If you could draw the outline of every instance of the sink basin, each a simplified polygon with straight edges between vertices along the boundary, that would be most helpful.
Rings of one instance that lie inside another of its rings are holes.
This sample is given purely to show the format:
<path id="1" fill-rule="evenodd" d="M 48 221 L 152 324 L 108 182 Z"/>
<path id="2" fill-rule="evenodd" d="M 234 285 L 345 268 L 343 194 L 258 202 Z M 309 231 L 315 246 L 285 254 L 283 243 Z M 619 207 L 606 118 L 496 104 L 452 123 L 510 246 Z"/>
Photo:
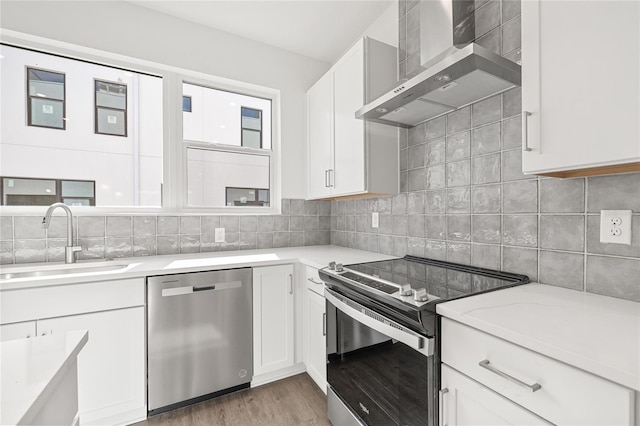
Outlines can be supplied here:
<path id="1" fill-rule="evenodd" d="M 0 280 L 5 280 L 21 278 L 29 278 L 49 276 L 59 276 L 75 274 L 83 274 L 101 272 L 106 272 L 120 270 L 128 267 L 129 263 L 116 263 L 93 262 L 89 263 L 63 264 L 52 264 L 24 267 L 11 268 L 10 272 L 3 271 L 0 275 Z"/>

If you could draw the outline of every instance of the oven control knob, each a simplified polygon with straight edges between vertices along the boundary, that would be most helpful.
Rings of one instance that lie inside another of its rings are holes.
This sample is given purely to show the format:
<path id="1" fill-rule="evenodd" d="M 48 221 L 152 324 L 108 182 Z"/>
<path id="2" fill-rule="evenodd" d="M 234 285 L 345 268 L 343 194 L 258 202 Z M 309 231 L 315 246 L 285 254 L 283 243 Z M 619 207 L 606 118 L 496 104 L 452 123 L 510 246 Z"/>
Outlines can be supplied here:
<path id="1" fill-rule="evenodd" d="M 336 273 L 337 272 L 342 272 L 343 270 L 343 265 L 341 263 L 337 263 L 335 266 Z"/>
<path id="2" fill-rule="evenodd" d="M 419 289 L 415 290 L 414 296 L 414 300 L 418 302 L 426 302 L 428 299 L 427 290 L 424 288 Z"/>
<path id="3" fill-rule="evenodd" d="M 335 270 L 336 266 L 336 262 L 332 261 L 330 261 L 328 266 L 330 270 Z"/>
<path id="4" fill-rule="evenodd" d="M 400 295 L 403 296 L 411 296 L 413 293 L 413 291 L 410 284 L 403 284 L 405 285 L 401 285 L 399 292 Z"/>

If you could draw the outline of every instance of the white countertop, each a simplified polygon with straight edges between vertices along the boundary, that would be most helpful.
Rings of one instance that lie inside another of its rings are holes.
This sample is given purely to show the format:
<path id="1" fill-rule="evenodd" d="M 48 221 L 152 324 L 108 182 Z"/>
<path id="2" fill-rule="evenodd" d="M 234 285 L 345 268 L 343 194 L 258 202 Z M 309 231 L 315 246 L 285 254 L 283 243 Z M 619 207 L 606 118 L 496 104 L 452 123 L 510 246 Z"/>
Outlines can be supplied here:
<path id="1" fill-rule="evenodd" d="M 331 245 L 314 246 L 220 252 L 124 258 L 111 261 L 79 262 L 73 265 L 102 265 L 119 264 L 128 265 L 124 268 L 110 271 L 80 273 L 0 280 L 0 291 L 94 281 L 114 280 L 158 275 L 252 266 L 267 266 L 299 262 L 317 268 L 325 267 L 330 261 L 336 261 L 344 264 L 368 262 L 398 258 L 393 256 Z M 0 273 L 19 272 L 41 269 L 64 267 L 64 263 L 36 263 L 38 264 L 6 265 L 0 266 Z"/>
<path id="2" fill-rule="evenodd" d="M 0 419 L 0 424 L 10 424 L 29 423 L 33 416 L 37 414 L 50 397 L 56 386 L 88 340 L 88 334 L 85 330 L 68 332 L 63 335 L 51 335 L 25 339 L 13 340 L 0 343 L 1 386 Z"/>
<path id="3" fill-rule="evenodd" d="M 436 309 L 439 314 L 597 375 L 640 392 L 640 303 L 546 285 L 533 283 L 439 304 Z"/>

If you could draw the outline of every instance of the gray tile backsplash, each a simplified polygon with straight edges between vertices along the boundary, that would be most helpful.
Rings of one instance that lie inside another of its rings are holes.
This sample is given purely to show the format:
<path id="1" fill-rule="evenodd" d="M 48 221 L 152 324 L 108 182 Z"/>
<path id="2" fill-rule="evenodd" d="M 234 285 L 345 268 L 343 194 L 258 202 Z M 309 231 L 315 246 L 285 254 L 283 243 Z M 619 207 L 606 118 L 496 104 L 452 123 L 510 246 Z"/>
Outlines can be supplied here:
<path id="1" fill-rule="evenodd" d="M 344 223 L 350 201 L 332 201 L 332 243 L 395 255 L 410 254 L 527 274 L 532 281 L 633 300 L 640 301 L 640 288 L 637 278 L 640 274 L 640 173 L 572 179 L 559 179 L 522 175 L 521 136 L 521 90 L 517 88 L 419 125 L 407 131 L 408 146 L 401 146 L 401 156 L 407 156 L 401 172 L 407 174 L 407 186 L 402 191 L 407 200 L 407 238 L 397 234 L 404 221 L 382 209 L 399 197 L 383 197 L 368 199 L 357 213 L 357 231 L 351 232 L 336 225 Z M 478 43 L 514 61 L 520 59 L 520 1 L 504 0 L 476 0 Z M 632 227 L 634 233 L 631 245 L 603 244 L 599 242 L 600 214 L 601 209 L 630 209 L 634 211 Z M 371 228 L 371 213 L 380 211 L 380 228 Z M 414 46 L 418 42 L 405 32 L 406 44 Z M 424 151 L 425 158 L 411 158 Z M 401 0 L 399 12 L 407 9 Z"/>
<path id="2" fill-rule="evenodd" d="M 78 255 L 79 260 L 163 255 L 172 254 L 209 252 L 264 248 L 275 248 L 321 244 L 326 245 L 331 243 L 332 218 L 330 201 L 308 201 L 296 199 L 282 199 L 282 215 L 217 216 L 213 215 L 157 216 L 153 215 L 137 216 L 74 216 L 74 234 L 76 242 L 84 248 Z M 66 244 L 66 218 L 54 216 L 47 232 L 41 226 L 42 216 L 1 216 L 0 221 L 0 264 L 64 261 L 64 248 Z M 396 209 L 399 215 L 407 212 L 407 195 L 398 198 Z M 215 228 L 225 227 L 225 243 L 216 243 L 214 237 Z M 351 221 L 344 218 L 344 231 L 356 232 L 355 220 Z M 407 220 L 405 216 L 398 216 L 400 222 Z"/>

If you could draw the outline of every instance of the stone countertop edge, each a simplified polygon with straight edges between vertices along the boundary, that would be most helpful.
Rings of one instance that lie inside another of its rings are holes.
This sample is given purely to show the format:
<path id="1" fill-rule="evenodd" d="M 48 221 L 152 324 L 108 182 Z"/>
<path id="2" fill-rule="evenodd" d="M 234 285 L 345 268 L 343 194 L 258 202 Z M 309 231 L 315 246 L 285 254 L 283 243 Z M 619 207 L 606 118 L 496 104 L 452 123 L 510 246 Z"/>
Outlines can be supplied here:
<path id="1" fill-rule="evenodd" d="M 437 306 L 438 314 L 604 378 L 640 392 L 640 303 L 537 283 L 531 283 L 502 290 L 442 303 Z"/>
<path id="2" fill-rule="evenodd" d="M 142 257 L 120 258 L 109 261 L 95 260 L 99 265 L 128 264 L 126 268 L 109 271 L 12 279 L 0 280 L 0 291 L 5 291 L 48 286 L 139 278 L 155 275 L 162 275 L 234 268 L 268 266 L 295 263 L 301 263 L 318 269 L 324 267 L 332 260 L 343 264 L 367 262 L 394 259 L 399 257 L 338 246 L 326 245 L 320 246 L 291 247 L 287 248 L 231 251 Z M 64 263 L 37 263 L 30 264 L 2 265 L 0 269 L 3 273 L 14 271 L 24 271 L 30 268 L 49 267 L 56 265 L 64 266 Z M 91 262 L 78 262 L 78 264 Z"/>
<path id="3" fill-rule="evenodd" d="M 50 398 L 67 371 L 73 364 L 79 353 L 88 341 L 88 332 L 84 330 L 67 332 L 63 335 L 55 335 L 41 336 L 33 338 L 13 340 L 0 343 L 0 351 L 2 358 L 2 364 L 12 365 L 11 372 L 3 372 L 1 384 L 3 397 L 0 424 L 31 424 L 34 418 Z M 34 380 L 34 372 L 32 366 L 38 362 L 37 375 L 37 380 Z"/>

